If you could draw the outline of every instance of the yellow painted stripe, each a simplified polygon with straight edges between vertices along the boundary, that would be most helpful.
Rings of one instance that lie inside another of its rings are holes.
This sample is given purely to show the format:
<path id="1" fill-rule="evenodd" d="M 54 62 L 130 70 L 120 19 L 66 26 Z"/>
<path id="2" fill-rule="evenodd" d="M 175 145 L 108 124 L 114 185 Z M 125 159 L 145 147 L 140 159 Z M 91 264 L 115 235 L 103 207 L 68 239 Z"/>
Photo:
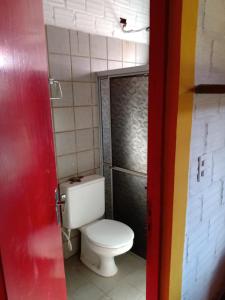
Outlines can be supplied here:
<path id="1" fill-rule="evenodd" d="M 186 211 L 188 196 L 188 182 L 190 151 L 192 121 L 193 101 L 193 93 L 190 91 L 193 87 L 195 83 L 194 77 L 195 69 L 195 58 L 198 10 L 198 0 L 183 0 L 182 18 L 181 39 L 180 77 L 178 110 L 177 125 L 177 132 L 175 162 L 175 175 L 174 188 L 173 211 L 172 236 L 170 273 L 169 292 L 169 300 L 177 300 L 181 299 L 182 283 L 183 253 L 184 248 L 185 232 Z"/>

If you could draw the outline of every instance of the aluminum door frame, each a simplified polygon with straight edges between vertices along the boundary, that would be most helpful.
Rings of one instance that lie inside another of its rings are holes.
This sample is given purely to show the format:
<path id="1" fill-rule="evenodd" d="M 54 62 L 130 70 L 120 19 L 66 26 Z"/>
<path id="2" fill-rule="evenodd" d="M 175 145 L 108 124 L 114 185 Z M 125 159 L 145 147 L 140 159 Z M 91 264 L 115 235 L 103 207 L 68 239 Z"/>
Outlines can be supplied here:
<path id="1" fill-rule="evenodd" d="M 103 175 L 104 173 L 104 164 L 105 164 L 110 168 L 111 182 L 111 202 L 112 214 L 112 218 L 114 218 L 113 211 L 113 200 L 112 202 L 113 196 L 113 169 L 115 168 L 118 170 L 116 171 L 124 172 L 130 174 L 131 174 L 129 170 L 123 169 L 124 168 L 113 167 L 111 163 L 111 165 L 104 163 L 103 156 L 103 132 L 102 113 L 101 115 L 102 109 L 101 84 L 101 80 L 108 80 L 109 88 L 109 96 L 110 94 L 110 79 L 113 78 L 125 77 L 140 76 L 149 76 L 149 66 L 147 65 L 142 65 L 140 66 L 139 66 L 127 68 L 104 71 L 96 73 L 96 81 L 97 87 L 96 96 L 98 100 L 99 106 L 99 126 L 100 148 L 100 174 Z M 133 175 L 145 177 L 147 178 L 147 174 L 131 171 Z M 110 132 L 111 130 L 111 119 L 110 121 Z"/>

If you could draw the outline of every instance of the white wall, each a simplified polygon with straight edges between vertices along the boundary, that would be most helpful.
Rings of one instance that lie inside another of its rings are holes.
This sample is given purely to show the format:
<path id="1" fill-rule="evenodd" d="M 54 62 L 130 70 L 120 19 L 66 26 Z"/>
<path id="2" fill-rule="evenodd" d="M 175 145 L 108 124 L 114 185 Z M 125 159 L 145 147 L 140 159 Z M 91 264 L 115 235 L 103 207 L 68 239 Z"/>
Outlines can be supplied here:
<path id="1" fill-rule="evenodd" d="M 148 43 L 149 33 L 143 32 L 128 34 L 123 33 L 119 25 L 120 17 L 126 18 L 128 23 L 127 29 L 134 29 L 149 26 L 149 6 L 150 0 L 43 0 L 44 16 L 46 24 L 72 29 L 80 30 L 84 32 L 98 34 L 110 37 L 115 37 L 127 40 L 138 42 Z"/>
<path id="2" fill-rule="evenodd" d="M 220 288 L 220 281 L 224 282 L 221 286 L 225 287 L 225 266 L 223 262 L 225 255 L 225 95 L 206 95 L 196 95 L 194 101 L 193 124 L 191 142 L 190 173 L 189 174 L 189 195 L 186 222 L 186 233 L 183 268 L 183 284 L 182 299 L 189 300 L 196 300 L 217 299 Z M 208 83 L 225 84 L 225 4 L 223 0 L 200 0 L 197 40 L 196 69 L 196 84 Z M 205 175 L 200 182 L 197 182 L 197 177 L 198 157 L 206 153 L 206 168 Z"/>

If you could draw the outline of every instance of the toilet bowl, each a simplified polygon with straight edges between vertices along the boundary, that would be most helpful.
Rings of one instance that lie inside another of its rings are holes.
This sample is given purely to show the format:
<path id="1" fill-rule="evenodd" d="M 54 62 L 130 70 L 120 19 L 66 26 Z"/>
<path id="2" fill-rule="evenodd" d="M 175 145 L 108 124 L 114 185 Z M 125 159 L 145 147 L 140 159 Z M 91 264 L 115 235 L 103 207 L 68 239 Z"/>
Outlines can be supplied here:
<path id="1" fill-rule="evenodd" d="M 85 265 L 96 273 L 102 276 L 107 277 L 113 276 L 117 273 L 118 269 L 115 263 L 114 257 L 125 253 L 131 249 L 133 245 L 134 233 L 130 227 L 120 222 L 112 220 L 103 219 L 87 225 L 80 228 L 81 234 L 81 254 L 80 259 Z"/>
<path id="2" fill-rule="evenodd" d="M 76 182 L 65 182 L 60 187 L 61 196 L 64 195 L 65 203 L 64 207 L 62 211 L 63 227 L 70 229 L 79 229 L 81 232 L 81 252 L 80 259 L 87 267 L 101 276 L 108 277 L 115 275 L 118 269 L 113 258 L 130 250 L 133 246 L 134 234 L 133 230 L 128 226 L 115 220 L 101 219 L 104 215 L 105 211 L 105 178 L 98 175 L 93 175 L 91 176 L 87 176 Z"/>

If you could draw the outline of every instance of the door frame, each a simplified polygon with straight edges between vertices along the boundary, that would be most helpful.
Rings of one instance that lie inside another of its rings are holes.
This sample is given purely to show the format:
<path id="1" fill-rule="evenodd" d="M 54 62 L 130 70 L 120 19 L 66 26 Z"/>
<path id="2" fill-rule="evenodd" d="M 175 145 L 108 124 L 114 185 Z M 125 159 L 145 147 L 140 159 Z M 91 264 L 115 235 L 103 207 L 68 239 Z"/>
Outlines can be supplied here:
<path id="1" fill-rule="evenodd" d="M 188 196 L 188 183 L 192 119 L 195 77 L 195 60 L 196 38 L 198 15 L 198 0 L 191 1 L 187 0 L 150 0 L 150 62 L 149 99 L 150 103 L 149 116 L 149 124 L 148 189 L 148 202 L 149 206 L 148 217 L 149 223 L 147 269 L 147 300 L 157 300 L 180 299 L 182 290 L 182 274 L 183 256 L 185 232 L 186 208 Z M 150 176 L 152 169 L 155 176 Z"/>

